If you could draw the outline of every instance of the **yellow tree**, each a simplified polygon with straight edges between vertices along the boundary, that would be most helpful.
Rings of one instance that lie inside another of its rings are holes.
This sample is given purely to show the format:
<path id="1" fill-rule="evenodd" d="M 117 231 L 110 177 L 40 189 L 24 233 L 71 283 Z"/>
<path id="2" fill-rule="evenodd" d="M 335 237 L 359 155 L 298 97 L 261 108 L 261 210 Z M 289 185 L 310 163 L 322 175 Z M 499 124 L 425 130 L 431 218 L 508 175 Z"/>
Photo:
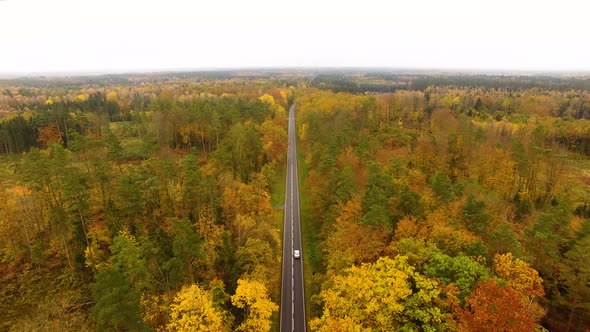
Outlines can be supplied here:
<path id="1" fill-rule="evenodd" d="M 544 288 L 542 284 L 543 280 L 535 269 L 529 266 L 529 264 L 517 258 L 514 258 L 510 252 L 506 254 L 496 254 L 493 260 L 496 273 L 499 277 L 507 281 L 507 286 L 521 294 L 521 301 L 526 304 L 535 320 L 540 320 L 546 313 L 545 309 L 537 302 L 539 298 L 542 298 L 545 294 Z"/>
<path id="2" fill-rule="evenodd" d="M 285 160 L 287 147 L 287 133 L 284 128 L 278 125 L 270 120 L 266 120 L 260 125 L 261 139 L 264 153 L 269 161 L 276 161 L 279 165 Z"/>
<path id="3" fill-rule="evenodd" d="M 225 188 L 223 195 L 223 201 L 221 205 L 228 228 L 239 245 L 245 244 L 247 238 L 251 237 L 272 239 L 271 244 L 275 249 L 280 243 L 279 234 L 274 226 L 275 216 L 275 212 L 272 208 L 270 201 L 270 196 L 265 187 L 265 179 L 259 175 L 255 175 L 253 180 L 249 184 L 233 181 L 229 186 Z"/>
<path id="4" fill-rule="evenodd" d="M 236 294 L 231 297 L 232 304 L 238 308 L 243 309 L 245 313 L 245 319 L 241 325 L 236 329 L 239 331 L 269 331 L 272 324 L 271 317 L 274 311 L 278 311 L 278 306 L 270 300 L 267 290 L 263 283 L 254 280 L 240 279 L 236 290 Z"/>
<path id="5" fill-rule="evenodd" d="M 354 197 L 341 207 L 342 213 L 336 218 L 335 229 L 327 238 L 324 250 L 327 258 L 328 274 L 333 273 L 337 274 L 354 264 L 357 264 L 371 260 L 375 260 L 383 250 L 385 246 L 388 233 L 380 228 L 374 229 L 361 223 L 362 213 L 361 201 L 358 197 Z"/>
<path id="6" fill-rule="evenodd" d="M 414 268 L 407 263 L 407 257 L 399 256 L 394 260 L 387 257 L 383 257 L 373 264 L 364 264 L 359 267 L 353 266 L 343 275 L 334 277 L 330 288 L 322 291 L 320 296 L 324 303 L 324 310 L 322 316 L 313 320 L 310 324 L 313 330 L 322 331 L 344 330 L 344 326 L 348 326 L 347 331 L 394 331 L 398 330 L 409 331 L 419 330 L 430 331 L 436 331 L 442 321 L 443 315 L 440 309 L 435 306 L 439 293 L 437 283 L 415 272 Z"/>
<path id="7" fill-rule="evenodd" d="M 198 286 L 194 284 L 188 287 L 183 287 L 176 295 L 170 307 L 170 321 L 167 327 L 169 330 L 178 332 L 189 331 L 223 331 L 224 328 L 222 320 L 223 314 L 214 308 L 211 295 Z"/>
<path id="8" fill-rule="evenodd" d="M 543 280 L 535 269 L 529 266 L 529 264 L 517 258 L 514 258 L 510 252 L 506 254 L 496 254 L 494 258 L 494 267 L 498 276 L 506 280 L 509 286 L 526 296 L 531 298 L 535 296 L 540 297 L 544 297 L 544 289 L 542 284 Z"/>

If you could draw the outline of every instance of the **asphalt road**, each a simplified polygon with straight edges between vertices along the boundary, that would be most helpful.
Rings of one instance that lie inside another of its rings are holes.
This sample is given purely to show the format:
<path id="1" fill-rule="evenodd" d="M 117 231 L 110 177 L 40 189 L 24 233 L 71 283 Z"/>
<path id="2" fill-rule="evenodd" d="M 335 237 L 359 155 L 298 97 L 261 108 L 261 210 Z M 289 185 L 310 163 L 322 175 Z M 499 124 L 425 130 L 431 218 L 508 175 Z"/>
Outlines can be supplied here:
<path id="1" fill-rule="evenodd" d="M 303 275 L 303 257 L 305 254 L 302 249 L 301 242 L 298 181 L 295 124 L 295 119 L 294 114 L 295 108 L 293 104 L 289 111 L 288 142 L 286 183 L 285 210 L 283 244 L 282 275 L 282 284 L 280 314 L 280 332 L 298 331 L 306 331 L 305 306 Z M 293 250 L 300 250 L 301 254 L 301 258 L 295 259 L 293 255 Z"/>

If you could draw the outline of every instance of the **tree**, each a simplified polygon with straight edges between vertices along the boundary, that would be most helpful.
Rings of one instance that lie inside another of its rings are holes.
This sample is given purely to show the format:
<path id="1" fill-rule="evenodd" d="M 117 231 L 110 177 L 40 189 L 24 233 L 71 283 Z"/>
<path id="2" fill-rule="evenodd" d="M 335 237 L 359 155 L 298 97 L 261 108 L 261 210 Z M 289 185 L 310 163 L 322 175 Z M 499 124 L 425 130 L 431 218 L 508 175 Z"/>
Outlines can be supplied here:
<path id="1" fill-rule="evenodd" d="M 408 258 L 408 263 L 412 266 L 421 271 L 426 263 L 436 254 L 440 254 L 442 252 L 433 243 L 420 239 L 411 237 L 401 239 L 393 243 L 391 249 L 394 254 L 404 256 Z"/>
<path id="2" fill-rule="evenodd" d="M 410 215 L 420 218 L 422 216 L 423 210 L 419 194 L 410 190 L 408 186 L 404 186 L 400 192 L 397 207 L 403 216 Z"/>
<path id="3" fill-rule="evenodd" d="M 456 284 L 459 290 L 459 299 L 463 299 L 475 289 L 479 281 L 484 281 L 488 279 L 490 275 L 488 269 L 471 258 L 463 255 L 453 257 L 440 253 L 436 253 L 431 259 L 424 268 L 424 273 L 429 277 L 439 279 L 444 285 Z"/>
<path id="4" fill-rule="evenodd" d="M 267 120 L 261 124 L 260 129 L 262 148 L 268 161 L 280 164 L 286 159 L 287 144 L 288 142 L 286 130 L 282 126 L 275 124 L 275 121 Z"/>
<path id="5" fill-rule="evenodd" d="M 336 219 L 333 230 L 327 237 L 324 247 L 328 275 L 341 273 L 344 269 L 348 268 L 352 265 L 375 260 L 383 249 L 386 242 L 387 232 L 380 228 L 374 229 L 362 223 L 362 212 L 360 198 L 354 197 L 345 204 L 340 206 L 341 213 Z"/>
<path id="6" fill-rule="evenodd" d="M 273 276 L 268 275 L 270 269 L 278 263 L 268 242 L 254 238 L 248 238 L 245 244 L 239 247 L 236 252 L 237 261 L 239 265 L 245 273 L 254 274 L 262 273 L 262 275 L 258 275 L 258 277 L 263 277 L 259 280 L 267 280 L 272 279 Z"/>
<path id="7" fill-rule="evenodd" d="M 460 226 L 453 217 L 456 213 L 451 214 L 447 208 L 440 208 L 427 215 L 425 222 L 420 225 L 419 236 L 425 238 L 430 242 L 434 243 L 441 251 L 449 255 L 457 255 L 461 253 L 467 253 L 472 246 L 478 241 L 477 237 Z"/>
<path id="8" fill-rule="evenodd" d="M 257 128 L 253 123 L 249 122 L 245 124 L 238 123 L 231 127 L 223 143 L 223 149 L 217 155 L 221 162 L 229 166 L 235 179 L 239 178 L 244 182 L 248 182 L 252 174 L 259 171 L 262 165 L 263 148 Z"/>
<path id="9" fill-rule="evenodd" d="M 471 231 L 481 235 L 484 234 L 491 216 L 486 212 L 485 207 L 485 202 L 476 200 L 471 194 L 468 198 L 465 204 L 462 209 L 462 216 L 466 223 L 466 227 Z"/>
<path id="10" fill-rule="evenodd" d="M 536 270 L 529 266 L 529 264 L 517 258 L 514 258 L 510 252 L 506 254 L 496 254 L 493 259 L 495 271 L 499 277 L 507 281 L 507 285 L 515 290 L 520 292 L 529 299 L 536 297 L 540 298 L 544 296 L 543 281 Z"/>
<path id="11" fill-rule="evenodd" d="M 436 331 L 443 318 L 443 314 L 436 304 L 439 293 L 437 283 L 419 274 L 407 262 L 407 257 L 399 256 L 394 260 L 387 257 L 382 257 L 376 262 L 372 264 L 363 264 L 359 267 L 353 266 L 342 275 L 336 276 L 331 280 L 331 287 L 322 291 L 320 296 L 324 304 L 322 316 L 313 320 L 310 324 L 312 329 L 320 331 L 330 331 L 345 326 L 349 329 L 356 331 L 372 330 L 385 331 Z"/>
<path id="12" fill-rule="evenodd" d="M 447 175 L 443 173 L 437 172 L 434 176 L 431 181 L 431 187 L 437 196 L 444 201 L 450 201 L 453 197 L 454 194 L 451 179 Z"/>
<path id="13" fill-rule="evenodd" d="M 365 214 L 363 218 L 364 223 L 371 226 L 385 226 L 391 228 L 392 214 L 390 207 L 390 200 L 394 192 L 391 176 L 385 173 L 379 164 L 371 163 L 368 168 L 368 177 L 367 188 L 364 196 L 362 202 L 363 211 Z"/>
<path id="14" fill-rule="evenodd" d="M 567 291 L 564 303 L 570 309 L 567 326 L 567 332 L 575 325 L 581 326 L 585 318 L 588 323 L 588 313 L 587 309 L 590 305 L 590 260 L 588 253 L 590 250 L 590 235 L 578 241 L 566 254 L 564 275 Z M 576 316 L 576 310 L 578 313 Z"/>
<path id="15" fill-rule="evenodd" d="M 96 281 L 92 286 L 95 303 L 92 311 L 96 318 L 98 330 L 119 330 L 123 329 L 134 330 L 145 330 L 146 326 L 141 317 L 140 303 L 141 291 L 147 284 L 147 272 L 145 260 L 142 256 L 140 248 L 134 237 L 124 232 L 114 238 L 113 243 L 110 248 L 112 254 L 109 260 L 111 265 L 100 269 L 96 275 Z"/>
<path id="16" fill-rule="evenodd" d="M 58 128 L 54 123 L 50 123 L 49 125 L 41 129 L 39 132 L 37 140 L 40 143 L 45 147 L 48 147 L 54 144 L 62 144 L 63 142 L 61 135 L 61 133 Z"/>
<path id="17" fill-rule="evenodd" d="M 223 314 L 218 309 L 214 308 L 211 295 L 197 285 L 194 284 L 183 288 L 175 296 L 173 302 L 170 306 L 170 320 L 167 326 L 168 330 L 180 332 L 201 331 L 223 331 L 225 328 L 222 320 Z"/>
<path id="18" fill-rule="evenodd" d="M 98 331 L 109 331 L 134 330 L 132 331 L 147 330 L 141 316 L 140 305 L 140 291 L 132 287 L 130 282 L 125 276 L 123 272 L 116 268 L 109 267 L 99 270 L 96 276 L 96 283 L 92 286 L 95 302 L 92 311 L 95 317 Z"/>
<path id="19" fill-rule="evenodd" d="M 239 279 L 235 295 L 231 297 L 232 304 L 236 307 L 244 310 L 245 318 L 243 322 L 238 326 L 237 331 L 269 331 L 272 324 L 271 317 L 274 311 L 278 311 L 279 307 L 269 299 L 266 287 L 258 281 L 245 279 Z"/>
<path id="20" fill-rule="evenodd" d="M 197 258 L 201 257 L 202 253 L 201 248 L 202 241 L 200 236 L 193 228 L 192 224 L 186 220 L 173 220 L 172 225 L 174 230 L 173 249 L 174 257 L 167 262 L 164 266 L 171 276 L 172 282 L 174 284 L 182 280 L 188 271 L 189 280 L 193 283 L 194 279 L 193 266 Z"/>
<path id="21" fill-rule="evenodd" d="M 489 235 L 487 242 L 488 251 L 491 253 L 498 253 L 503 254 L 508 253 L 512 253 L 516 255 L 520 255 L 522 250 L 520 243 L 516 238 L 513 232 L 507 223 L 503 223 L 495 228 Z"/>
<path id="22" fill-rule="evenodd" d="M 466 300 L 467 304 L 464 309 L 459 310 L 458 315 L 459 331 L 480 331 L 484 332 L 489 331 L 505 331 L 507 332 L 534 331 L 537 325 L 533 314 L 529 308 L 528 304 L 522 298 L 517 291 L 509 287 L 500 287 L 495 281 L 491 280 L 479 284 L 477 288 Z"/>
<path id="23" fill-rule="evenodd" d="M 88 234 L 87 215 L 90 204 L 89 199 L 90 197 L 88 180 L 86 176 L 73 167 L 69 167 L 64 169 L 68 174 L 64 180 L 64 184 L 63 197 L 66 211 L 70 213 L 72 220 L 78 221 L 73 225 L 82 231 L 83 236 L 89 255 L 89 266 L 95 267 L 98 262 L 95 259 L 94 255 Z"/>

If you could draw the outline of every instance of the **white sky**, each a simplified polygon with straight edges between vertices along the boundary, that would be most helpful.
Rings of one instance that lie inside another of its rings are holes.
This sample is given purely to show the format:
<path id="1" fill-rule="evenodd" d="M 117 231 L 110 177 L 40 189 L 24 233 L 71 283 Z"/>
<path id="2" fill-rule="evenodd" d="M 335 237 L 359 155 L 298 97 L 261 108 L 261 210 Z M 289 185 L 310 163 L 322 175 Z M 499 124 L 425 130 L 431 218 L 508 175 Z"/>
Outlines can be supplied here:
<path id="1" fill-rule="evenodd" d="M 590 70 L 590 0 L 500 0 L 490 1 L 468 0 L 347 1 L 295 0 L 218 0 L 206 1 L 158 0 L 0 0 L 0 73 L 15 73 L 189 69 L 241 67 L 332 67 L 343 66 L 462 69 L 549 70 Z"/>

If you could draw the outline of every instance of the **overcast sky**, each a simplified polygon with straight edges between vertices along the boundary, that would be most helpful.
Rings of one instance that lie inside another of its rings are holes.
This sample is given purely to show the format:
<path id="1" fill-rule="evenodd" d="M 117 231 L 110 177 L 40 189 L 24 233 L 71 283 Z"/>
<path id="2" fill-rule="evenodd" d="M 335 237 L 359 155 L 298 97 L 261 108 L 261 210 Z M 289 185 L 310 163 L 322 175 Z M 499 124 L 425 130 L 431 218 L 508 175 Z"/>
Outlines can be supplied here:
<path id="1" fill-rule="evenodd" d="M 0 0 L 0 73 L 34 73 L 45 72 L 154 70 L 253 67 L 333 67 L 346 66 L 414 68 L 590 71 L 590 0 L 500 0 L 488 1 L 468 0 L 346 1 L 296 0 L 288 1 L 266 0 L 216 0 L 210 1 L 152 0 Z"/>

